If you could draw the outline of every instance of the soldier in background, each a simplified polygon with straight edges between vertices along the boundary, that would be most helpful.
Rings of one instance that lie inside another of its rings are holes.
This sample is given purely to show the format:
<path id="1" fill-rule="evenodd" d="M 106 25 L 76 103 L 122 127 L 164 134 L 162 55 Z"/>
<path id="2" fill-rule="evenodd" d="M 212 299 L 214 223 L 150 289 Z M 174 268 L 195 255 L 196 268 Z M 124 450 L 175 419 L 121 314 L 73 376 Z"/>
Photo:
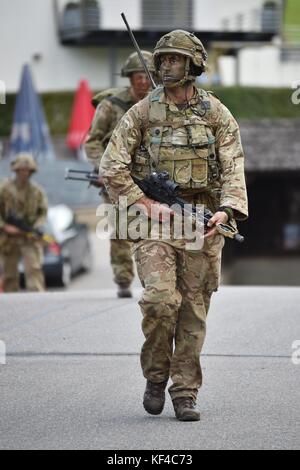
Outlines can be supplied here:
<path id="1" fill-rule="evenodd" d="M 0 191 L 0 247 L 3 263 L 3 286 L 4 292 L 15 292 L 19 291 L 19 279 L 18 266 L 21 258 L 23 261 L 25 272 L 27 290 L 35 292 L 40 292 L 45 290 L 45 283 L 42 269 L 43 253 L 43 242 L 36 237 L 28 235 L 15 226 L 5 222 L 9 216 L 13 215 L 24 221 L 28 226 L 34 229 L 39 229 L 44 225 L 47 215 L 48 205 L 46 197 L 43 191 L 36 183 L 30 182 L 30 178 L 38 169 L 36 162 L 30 154 L 23 153 L 18 155 L 11 165 L 11 169 L 16 173 L 15 179 L 10 179 L 1 184 Z"/>
<path id="2" fill-rule="evenodd" d="M 149 90 L 150 86 L 150 82 L 139 59 L 137 52 L 130 54 L 123 67 L 121 73 L 122 77 L 128 77 L 130 81 L 130 87 L 123 89 L 117 89 L 107 90 L 99 94 L 94 98 L 93 103 L 98 104 L 95 115 L 85 146 L 85 150 L 89 161 L 98 172 L 101 159 L 114 129 L 124 114 L 136 103 L 145 97 Z M 131 251 L 131 243 L 126 240 L 111 239 L 111 263 L 114 275 L 114 280 L 118 287 L 118 297 L 123 298 L 132 297 L 130 287 L 134 277 L 134 268 Z M 142 51 L 143 56 L 151 72 L 154 72 L 153 59 L 152 54 L 146 51 Z M 110 202 L 106 191 L 104 190 L 103 195 L 105 204 Z M 100 178 L 99 185 L 104 185 Z"/>
<path id="3" fill-rule="evenodd" d="M 247 197 L 244 173 L 244 157 L 238 125 L 229 111 L 213 93 L 198 89 L 194 85 L 195 79 L 205 71 L 207 54 L 200 40 L 193 34 L 186 31 L 176 30 L 162 37 L 154 51 L 155 70 L 160 73 L 163 85 L 152 92 L 128 111 L 115 130 L 101 162 L 101 171 L 111 199 L 116 205 L 122 195 L 127 197 L 128 206 L 136 204 L 143 213 L 154 220 L 162 220 L 175 214 L 169 208 L 146 197 L 131 176 L 141 180 L 154 172 L 167 171 L 172 179 L 179 185 L 179 195 L 189 203 L 202 204 L 215 213 L 209 223 L 210 228 L 204 239 L 203 249 L 197 250 L 190 249 L 185 240 L 175 237 L 168 239 L 146 239 L 135 242 L 134 249 L 138 273 L 145 290 L 139 303 L 143 314 L 142 326 L 145 338 L 141 354 L 141 365 L 147 382 L 144 398 L 144 407 L 148 413 L 158 415 L 163 411 L 165 400 L 165 390 L 170 377 L 172 384 L 169 389 L 177 420 L 182 421 L 199 421 L 200 413 L 196 407 L 196 399 L 202 383 L 202 371 L 200 363 L 200 355 L 206 335 L 206 322 L 212 295 L 218 288 L 220 280 L 221 256 L 225 238 L 216 229 L 217 224 L 246 219 L 248 215 Z M 158 211 L 150 212 L 155 204 L 161 212 L 159 217 Z"/>

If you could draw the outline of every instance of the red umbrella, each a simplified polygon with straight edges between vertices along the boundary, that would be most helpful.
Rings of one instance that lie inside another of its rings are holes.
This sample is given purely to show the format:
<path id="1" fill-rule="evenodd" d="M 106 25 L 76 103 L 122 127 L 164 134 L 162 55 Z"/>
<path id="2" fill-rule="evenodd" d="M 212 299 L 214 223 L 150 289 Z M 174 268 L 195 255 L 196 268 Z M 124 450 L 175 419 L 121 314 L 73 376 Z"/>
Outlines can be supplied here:
<path id="1" fill-rule="evenodd" d="M 70 149 L 75 150 L 79 149 L 84 142 L 86 136 L 91 124 L 94 114 L 95 110 L 91 103 L 92 99 L 92 94 L 87 81 L 86 80 L 82 80 L 76 93 L 73 106 L 69 130 L 67 136 L 67 145 Z"/>

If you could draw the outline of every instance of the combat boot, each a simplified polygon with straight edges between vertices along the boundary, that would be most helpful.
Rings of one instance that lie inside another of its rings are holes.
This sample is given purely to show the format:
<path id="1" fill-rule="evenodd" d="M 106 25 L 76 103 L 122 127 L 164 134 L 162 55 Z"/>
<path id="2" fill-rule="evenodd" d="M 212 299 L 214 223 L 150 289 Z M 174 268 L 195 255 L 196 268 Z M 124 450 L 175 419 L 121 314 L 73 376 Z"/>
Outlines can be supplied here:
<path id="1" fill-rule="evenodd" d="M 117 294 L 118 298 L 132 298 L 132 293 L 129 286 L 127 285 L 119 285 Z"/>
<path id="2" fill-rule="evenodd" d="M 196 405 L 192 398 L 188 397 L 181 397 L 173 399 L 173 404 L 175 412 L 176 418 L 181 421 L 199 421 L 200 419 L 200 412 L 197 410 Z"/>
<path id="3" fill-rule="evenodd" d="M 165 401 L 165 391 L 167 384 L 167 380 L 163 382 L 158 383 L 154 383 L 148 380 L 147 379 L 146 391 L 145 389 L 143 404 L 146 411 L 150 414 L 154 415 L 158 415 L 162 413 L 164 407 Z"/>

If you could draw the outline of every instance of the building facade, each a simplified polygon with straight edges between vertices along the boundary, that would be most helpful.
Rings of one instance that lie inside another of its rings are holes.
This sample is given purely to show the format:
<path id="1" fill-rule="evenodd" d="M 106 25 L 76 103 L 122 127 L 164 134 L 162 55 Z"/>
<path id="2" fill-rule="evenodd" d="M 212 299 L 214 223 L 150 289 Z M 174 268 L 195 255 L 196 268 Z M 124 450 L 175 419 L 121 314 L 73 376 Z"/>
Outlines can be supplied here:
<path id="1" fill-rule="evenodd" d="M 132 28 L 136 31 L 142 46 L 151 50 L 160 34 L 174 28 L 186 28 L 194 31 L 203 39 L 211 54 L 213 74 L 209 79 L 227 85 L 238 83 L 242 85 L 277 86 L 287 86 L 293 78 L 300 76 L 300 68 L 299 61 L 295 60 L 287 64 L 282 73 L 276 73 L 282 58 L 280 46 L 272 46 L 272 41 L 281 34 L 282 16 L 282 0 L 267 2 L 263 0 L 248 0 L 244 2 L 237 0 L 211 0 L 207 1 L 193 0 L 28 0 L 11 0 L 2 2 L 0 20 L 0 81 L 5 84 L 7 92 L 15 92 L 18 88 L 21 68 L 24 63 L 30 63 L 38 90 L 42 92 L 51 91 L 74 90 L 80 79 L 86 78 L 93 89 L 115 85 L 119 86 L 126 82 L 117 74 L 125 58 L 132 49 L 125 27 L 120 16 L 121 11 L 125 12 Z"/>

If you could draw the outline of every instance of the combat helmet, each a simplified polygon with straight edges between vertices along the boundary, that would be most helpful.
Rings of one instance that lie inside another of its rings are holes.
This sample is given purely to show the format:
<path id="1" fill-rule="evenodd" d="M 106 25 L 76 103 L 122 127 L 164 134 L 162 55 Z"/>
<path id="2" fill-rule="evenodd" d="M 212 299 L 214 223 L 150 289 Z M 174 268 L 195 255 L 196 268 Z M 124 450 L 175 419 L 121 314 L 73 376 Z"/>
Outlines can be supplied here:
<path id="1" fill-rule="evenodd" d="M 13 171 L 17 171 L 23 169 L 27 169 L 34 173 L 38 171 L 38 167 L 36 162 L 31 154 L 27 153 L 21 153 L 16 156 L 16 157 L 11 163 L 11 170 Z"/>
<path id="2" fill-rule="evenodd" d="M 137 52 L 133 52 L 127 59 L 121 71 L 121 76 L 124 77 L 129 77 L 132 73 L 139 72 L 144 72 L 144 68 L 140 60 Z M 155 71 L 153 61 L 153 54 L 147 51 L 141 51 L 147 65 L 149 71 L 152 73 Z"/>
<path id="3" fill-rule="evenodd" d="M 195 35 L 196 34 L 183 30 L 175 30 L 163 36 L 158 42 L 155 47 L 153 56 L 155 71 L 159 74 L 160 64 L 160 55 L 165 54 L 176 53 L 187 57 L 185 76 L 181 82 L 184 83 L 189 80 L 195 80 L 195 78 L 203 73 L 207 68 L 206 62 L 208 57 L 207 53 L 202 43 Z"/>

